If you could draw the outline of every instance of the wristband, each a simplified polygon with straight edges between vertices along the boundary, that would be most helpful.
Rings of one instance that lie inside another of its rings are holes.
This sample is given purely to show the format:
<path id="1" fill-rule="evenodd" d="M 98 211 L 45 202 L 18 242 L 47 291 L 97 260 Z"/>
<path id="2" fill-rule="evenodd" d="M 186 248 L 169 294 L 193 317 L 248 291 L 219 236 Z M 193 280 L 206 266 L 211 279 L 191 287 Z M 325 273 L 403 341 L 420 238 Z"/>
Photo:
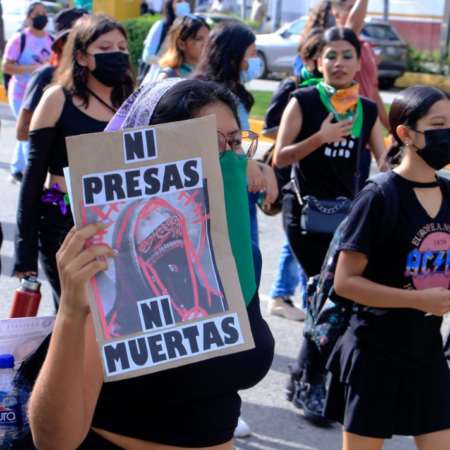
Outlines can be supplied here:
<path id="1" fill-rule="evenodd" d="M 319 143 L 318 145 L 315 139 L 315 135 L 314 135 L 312 136 L 311 137 L 311 141 L 314 146 L 316 149 L 320 147 Z"/>

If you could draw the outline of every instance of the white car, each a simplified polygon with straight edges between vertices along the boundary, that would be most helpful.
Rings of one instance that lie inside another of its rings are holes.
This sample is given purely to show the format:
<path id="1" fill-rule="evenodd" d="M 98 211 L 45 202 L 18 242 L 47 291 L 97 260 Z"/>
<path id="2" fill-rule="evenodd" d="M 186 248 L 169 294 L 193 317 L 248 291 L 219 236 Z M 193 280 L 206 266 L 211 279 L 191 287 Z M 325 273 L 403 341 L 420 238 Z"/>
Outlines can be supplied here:
<path id="1" fill-rule="evenodd" d="M 26 14 L 30 1 L 16 0 L 1 0 L 1 4 L 3 13 L 4 33 L 5 43 L 16 32 L 20 30 L 26 18 Z M 56 3 L 43 1 L 44 5 L 46 6 L 49 20 L 45 30 L 52 35 L 54 31 L 53 19 L 54 15 L 60 11 L 62 7 Z"/>

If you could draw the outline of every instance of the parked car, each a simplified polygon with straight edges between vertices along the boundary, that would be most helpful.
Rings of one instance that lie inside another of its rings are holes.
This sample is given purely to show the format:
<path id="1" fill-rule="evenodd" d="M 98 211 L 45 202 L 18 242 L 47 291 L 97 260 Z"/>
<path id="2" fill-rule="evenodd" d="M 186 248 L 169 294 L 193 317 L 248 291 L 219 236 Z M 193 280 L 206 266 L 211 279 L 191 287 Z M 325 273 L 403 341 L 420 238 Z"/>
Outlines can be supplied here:
<path id="1" fill-rule="evenodd" d="M 375 52 L 380 59 L 378 75 L 381 89 L 387 89 L 393 86 L 397 78 L 403 75 L 406 70 L 406 44 L 399 36 L 393 27 L 387 22 L 367 18 L 361 37 L 373 47 Z M 308 16 L 304 16 L 299 19 L 284 26 L 274 33 L 263 35 L 257 35 L 256 43 L 259 57 L 261 61 L 261 70 L 259 78 L 266 78 L 270 72 L 292 73 L 294 59 L 296 54 L 300 36 L 308 20 Z"/>
<path id="2" fill-rule="evenodd" d="M 13 34 L 21 29 L 26 19 L 26 12 L 30 1 L 14 0 L 1 0 L 1 3 L 3 12 L 2 17 L 3 15 L 5 41 L 7 41 Z M 53 19 L 54 15 L 60 11 L 62 7 L 56 3 L 44 1 L 44 5 L 46 6 L 49 20 L 45 30 L 52 35 L 54 31 Z"/>
<path id="3" fill-rule="evenodd" d="M 227 22 L 231 21 L 236 22 L 240 22 L 241 20 L 240 18 L 242 11 L 241 7 L 238 5 L 230 5 L 230 10 L 229 14 L 221 14 L 216 12 L 212 13 L 210 11 L 212 5 L 208 3 L 204 3 L 204 4 L 197 6 L 195 10 L 195 14 L 207 17 L 206 18 L 206 22 L 212 27 L 219 24 L 223 22 Z"/>

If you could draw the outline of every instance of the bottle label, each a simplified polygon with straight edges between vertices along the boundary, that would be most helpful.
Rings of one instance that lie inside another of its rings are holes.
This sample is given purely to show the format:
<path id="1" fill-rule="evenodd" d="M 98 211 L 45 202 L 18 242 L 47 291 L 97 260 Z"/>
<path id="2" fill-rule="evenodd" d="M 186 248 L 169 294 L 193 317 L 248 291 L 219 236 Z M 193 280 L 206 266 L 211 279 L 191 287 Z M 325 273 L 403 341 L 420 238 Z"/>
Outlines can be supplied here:
<path id="1" fill-rule="evenodd" d="M 19 396 L 15 393 L 11 394 L 4 394 L 0 393 L 0 427 L 9 427 L 13 426 L 15 427 L 23 425 L 22 415 L 21 400 Z"/>

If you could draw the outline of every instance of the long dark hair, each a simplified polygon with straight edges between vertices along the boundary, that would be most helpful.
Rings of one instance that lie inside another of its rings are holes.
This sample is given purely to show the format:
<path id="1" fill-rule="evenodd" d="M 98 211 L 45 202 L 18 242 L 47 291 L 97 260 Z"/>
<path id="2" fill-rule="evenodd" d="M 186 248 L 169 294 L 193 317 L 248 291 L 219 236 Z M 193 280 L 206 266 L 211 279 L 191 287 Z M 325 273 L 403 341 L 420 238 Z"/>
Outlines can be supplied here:
<path id="1" fill-rule="evenodd" d="M 397 165 L 400 163 L 402 154 L 401 149 L 403 142 L 397 134 L 397 126 L 404 125 L 411 129 L 415 129 L 419 120 L 426 115 L 434 104 L 443 99 L 450 99 L 450 94 L 442 90 L 435 87 L 419 85 L 405 89 L 398 94 L 391 106 L 389 117 L 389 122 L 392 133 L 396 140 L 396 144 L 390 147 L 385 155 L 385 161 L 392 165 Z"/>
<path id="2" fill-rule="evenodd" d="M 225 87 L 213 81 L 187 80 L 175 85 L 161 98 L 152 116 L 150 125 L 154 125 L 193 119 L 202 108 L 208 105 L 216 103 L 223 103 L 229 108 L 236 120 L 239 127 L 241 126 L 237 110 L 237 106 L 235 96 Z"/>
<path id="3" fill-rule="evenodd" d="M 53 85 L 60 85 L 67 89 L 71 95 L 79 97 L 83 99 L 83 105 L 89 106 L 89 95 L 86 89 L 86 77 L 83 72 L 85 68 L 78 64 L 76 56 L 77 49 L 84 54 L 88 46 L 95 41 L 102 35 L 116 29 L 127 39 L 127 35 L 123 26 L 113 17 L 103 13 L 98 14 L 83 16 L 75 22 L 72 30 L 69 34 L 64 50 L 62 58 L 54 77 Z M 117 108 L 121 106 L 125 99 L 129 97 L 134 90 L 135 86 L 135 75 L 130 60 L 130 66 L 124 79 L 121 83 L 114 87 L 111 94 L 111 102 Z"/>
<path id="4" fill-rule="evenodd" d="M 331 14 L 332 2 L 330 1 L 322 1 L 310 12 L 309 18 L 302 32 L 301 37 L 301 41 L 312 29 L 317 28 L 324 30 L 330 27 L 330 18 Z"/>
<path id="5" fill-rule="evenodd" d="M 173 8 L 173 0 L 165 0 L 162 7 L 162 18 L 161 20 L 163 24 L 162 32 L 159 44 L 158 50 L 159 50 L 176 18 L 175 12 Z"/>
<path id="6" fill-rule="evenodd" d="M 210 28 L 206 21 L 201 16 L 184 16 L 186 17 L 176 19 L 169 32 L 168 39 L 168 50 L 162 57 L 159 64 L 162 68 L 169 67 L 177 69 L 184 63 L 184 55 L 182 50 L 180 50 L 177 44 L 177 40 L 187 41 L 190 38 L 195 38 L 199 30 L 203 27 L 206 27 L 209 31 Z"/>
<path id="7" fill-rule="evenodd" d="M 322 46 L 324 30 L 320 28 L 313 28 L 309 33 L 302 37 L 299 43 L 298 49 L 298 53 L 302 60 L 310 60 L 321 50 Z"/>
<path id="8" fill-rule="evenodd" d="M 324 48 L 332 42 L 339 41 L 346 41 L 350 44 L 355 48 L 358 60 L 361 56 L 361 44 L 357 36 L 354 31 L 348 28 L 340 27 L 334 27 L 325 31 L 324 36 L 323 34 L 321 53 L 323 52 Z"/>
<path id="9" fill-rule="evenodd" d="M 254 34 L 250 28 L 243 24 L 238 22 L 225 22 L 216 27 L 209 35 L 203 54 L 202 60 L 194 73 L 193 78 L 207 80 L 214 80 L 224 85 L 232 90 L 243 103 L 247 111 L 250 111 L 254 103 L 254 99 L 250 92 L 247 91 L 240 81 L 240 72 L 239 68 L 242 61 L 249 46 L 255 42 L 256 38 Z"/>

